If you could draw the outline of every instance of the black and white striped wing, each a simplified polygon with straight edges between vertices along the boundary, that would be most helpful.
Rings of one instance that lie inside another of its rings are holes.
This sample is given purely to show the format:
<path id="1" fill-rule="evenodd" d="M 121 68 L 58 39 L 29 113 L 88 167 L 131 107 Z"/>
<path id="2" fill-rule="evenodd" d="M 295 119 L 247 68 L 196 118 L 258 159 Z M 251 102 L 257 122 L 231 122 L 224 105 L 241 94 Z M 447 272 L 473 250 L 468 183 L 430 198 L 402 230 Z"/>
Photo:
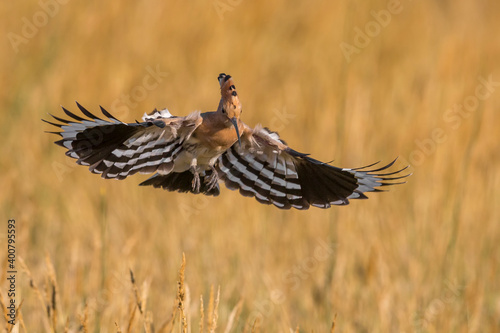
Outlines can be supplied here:
<path id="1" fill-rule="evenodd" d="M 236 143 L 218 159 L 219 176 L 230 190 L 238 190 L 242 195 L 254 197 L 260 202 L 266 204 L 272 204 L 282 209 L 307 209 L 311 206 L 322 208 L 328 208 L 332 205 L 347 205 L 350 199 L 366 199 L 365 192 L 376 192 L 381 190 L 376 188 L 382 186 L 402 184 L 397 182 L 391 182 L 409 175 L 397 175 L 406 168 L 387 173 L 380 173 L 392 166 L 395 161 L 383 167 L 376 169 L 368 169 L 375 164 L 366 167 L 354 169 L 339 168 L 311 158 L 290 148 L 281 140 L 277 134 L 265 128 L 257 128 L 243 135 L 244 142 L 241 147 Z"/>
<path id="2" fill-rule="evenodd" d="M 66 155 L 76 159 L 78 164 L 88 166 L 91 172 L 99 174 L 104 178 L 123 179 L 138 172 L 143 173 L 158 172 L 164 174 L 171 172 L 174 160 L 182 148 L 182 143 L 192 132 L 201 121 L 198 113 L 185 117 L 173 117 L 167 110 L 157 111 L 143 117 L 144 122 L 128 123 L 121 122 L 101 107 L 101 111 L 107 120 L 100 119 L 77 103 L 80 110 L 87 118 L 80 117 L 63 108 L 69 120 L 53 116 L 60 124 L 45 121 L 60 128 L 63 132 L 51 132 L 63 138 L 55 143 L 68 149 Z M 187 127 L 189 133 L 185 132 Z"/>

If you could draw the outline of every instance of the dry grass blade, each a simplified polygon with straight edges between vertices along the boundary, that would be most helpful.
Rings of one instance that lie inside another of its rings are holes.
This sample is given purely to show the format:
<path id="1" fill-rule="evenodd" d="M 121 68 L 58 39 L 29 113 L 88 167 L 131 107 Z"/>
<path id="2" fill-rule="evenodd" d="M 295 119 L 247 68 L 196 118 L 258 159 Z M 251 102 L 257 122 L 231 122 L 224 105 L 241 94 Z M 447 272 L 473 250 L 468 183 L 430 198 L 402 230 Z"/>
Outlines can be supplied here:
<path id="1" fill-rule="evenodd" d="M 0 289 L 0 304 L 2 308 L 2 311 L 4 315 L 4 318 L 6 322 L 7 323 L 9 319 L 8 315 L 8 311 L 6 306 L 4 302 L 4 299 L 2 291 Z"/>
<path id="2" fill-rule="evenodd" d="M 210 286 L 209 298 L 207 316 L 207 327 L 209 330 L 211 326 L 212 328 L 212 321 L 211 323 L 212 317 L 212 315 L 214 307 L 214 294 L 213 285 Z"/>
<path id="3" fill-rule="evenodd" d="M 3 294 L 0 290 L 0 305 L 1 305 L 8 332 L 11 332 L 14 328 L 17 323 L 22 323 L 21 326 L 25 326 L 24 325 L 21 320 L 20 311 L 21 308 L 24 301 L 25 300 L 22 300 L 18 307 L 15 310 L 15 315 L 16 321 L 13 325 L 8 322 L 12 319 L 9 316 L 9 312 L 6 305 L 4 299 Z"/>
<path id="4" fill-rule="evenodd" d="M 21 268 L 25 273 L 27 275 L 30 282 L 30 287 L 32 288 L 36 295 L 44 311 L 46 311 L 47 307 L 47 305 L 41 292 L 34 280 L 30 271 L 21 256 L 19 256 L 18 259 L 19 264 Z M 45 331 L 50 331 L 50 321 L 48 316 L 44 316 L 43 323 L 45 327 Z"/>
<path id="5" fill-rule="evenodd" d="M 178 308 L 177 304 L 176 303 L 173 307 L 172 313 L 169 319 L 166 320 L 160 327 L 158 331 L 159 333 L 164 332 L 172 332 L 175 323 L 175 319 L 177 314 Z M 170 330 L 166 330 L 169 328 L 170 328 Z"/>
<path id="6" fill-rule="evenodd" d="M 129 320 L 128 319 L 127 332 L 128 333 L 132 332 L 132 328 L 135 317 L 135 313 L 136 313 L 138 307 L 137 306 L 137 300 L 132 307 L 131 305 Z"/>
<path id="7" fill-rule="evenodd" d="M 152 315 L 151 311 L 146 311 L 145 317 L 144 320 L 144 324 L 145 332 L 148 333 L 154 332 L 153 317 L 153 313 Z"/>
<path id="8" fill-rule="evenodd" d="M 200 317 L 199 328 L 199 332 L 202 333 L 204 332 L 204 310 L 203 299 L 203 295 L 200 295 Z"/>
<path id="9" fill-rule="evenodd" d="M 185 255 L 183 252 L 181 267 L 179 271 L 178 291 L 177 293 L 178 307 L 180 311 L 180 319 L 181 331 L 183 332 L 187 332 L 187 320 L 185 310 L 185 288 L 184 284 L 185 272 L 185 266 L 186 262 L 185 259 Z"/>
<path id="10" fill-rule="evenodd" d="M 144 327 L 145 332 L 147 333 L 151 332 L 153 324 L 152 323 L 152 314 L 146 311 L 145 306 L 149 292 L 149 281 L 144 281 L 142 285 L 142 291 L 141 295 L 137 286 L 136 280 L 134 276 L 133 272 L 130 268 L 130 278 L 134 295 L 135 301 L 135 306 L 132 308 L 130 317 L 129 318 L 128 332 L 132 331 L 132 327 L 135 316 L 135 309 L 138 309 L 142 319 L 142 323 Z"/>
<path id="11" fill-rule="evenodd" d="M 217 326 L 218 314 L 218 309 L 220 298 L 220 286 L 218 287 L 217 296 L 214 302 L 214 306 L 212 316 L 210 329 L 210 333 L 214 333 Z"/>
<path id="12" fill-rule="evenodd" d="M 26 326 L 24 320 L 24 318 L 21 311 L 19 311 L 19 321 L 20 327 L 24 330 L 22 331 L 27 332 Z M 25 300 L 21 301 L 24 302 L 24 301 Z"/>
<path id="13" fill-rule="evenodd" d="M 253 323 L 252 326 L 251 332 L 254 333 L 256 333 L 260 331 L 260 325 L 259 327 L 260 321 L 259 323 L 259 318 L 256 318 Z"/>
<path id="14" fill-rule="evenodd" d="M 8 265 L 8 256 L 5 256 L 4 260 L 2 264 L 2 272 L 0 274 L 0 281 L 5 281 L 7 277 Z"/>
<path id="15" fill-rule="evenodd" d="M 243 299 L 240 299 L 240 300 L 236 305 L 231 312 L 229 316 L 227 325 L 225 330 L 224 333 L 229 333 L 234 325 L 237 323 L 240 315 L 243 304 Z"/>
<path id="16" fill-rule="evenodd" d="M 17 322 L 22 322 L 20 321 L 22 317 L 21 316 L 21 309 L 24 302 L 24 298 L 20 303 L 16 310 L 16 318 Z"/>
<path id="17" fill-rule="evenodd" d="M 57 290 L 55 284 L 52 283 L 51 286 L 52 291 L 51 294 L 51 305 L 52 321 L 52 325 L 54 329 L 54 331 L 56 331 L 57 325 L 57 309 L 56 304 Z"/>
<path id="18" fill-rule="evenodd" d="M 142 316 L 143 312 L 143 311 L 141 299 L 139 295 L 139 293 L 135 280 L 134 275 L 132 270 L 130 268 L 129 273 L 130 271 L 130 277 L 134 294 L 136 302 L 137 307 Z"/>
<path id="19" fill-rule="evenodd" d="M 331 328 L 330 332 L 333 333 L 335 330 L 335 323 L 337 316 L 337 314 L 334 315 L 334 319 L 333 319 Z"/>
<path id="20" fill-rule="evenodd" d="M 80 322 L 80 326 L 79 331 L 84 331 L 82 332 L 86 333 L 89 331 L 88 328 L 88 305 L 86 302 L 84 310 L 83 315 L 78 315 L 79 320 Z"/>
<path id="21" fill-rule="evenodd" d="M 148 299 L 149 291 L 149 287 L 150 285 L 148 281 L 144 281 L 142 285 L 141 302 L 144 311 L 141 317 L 142 317 L 144 326 L 146 333 L 148 333 L 152 331 L 153 323 L 152 314 L 150 311 L 146 311 L 147 297 Z"/>
<path id="22" fill-rule="evenodd" d="M 49 291 L 50 297 L 49 299 L 50 305 L 48 309 L 51 318 L 51 322 L 54 332 L 57 328 L 57 313 L 58 315 L 57 307 L 57 292 L 58 288 L 56 278 L 55 270 L 53 265 L 47 252 L 45 259 L 48 272 L 48 277 L 50 282 Z"/>
<path id="23" fill-rule="evenodd" d="M 185 297 L 184 304 L 184 308 L 187 309 L 186 314 L 187 323 L 188 331 L 190 331 L 191 325 L 191 311 L 188 311 L 192 308 L 191 307 L 190 288 L 188 283 L 184 283 L 185 291 Z"/>

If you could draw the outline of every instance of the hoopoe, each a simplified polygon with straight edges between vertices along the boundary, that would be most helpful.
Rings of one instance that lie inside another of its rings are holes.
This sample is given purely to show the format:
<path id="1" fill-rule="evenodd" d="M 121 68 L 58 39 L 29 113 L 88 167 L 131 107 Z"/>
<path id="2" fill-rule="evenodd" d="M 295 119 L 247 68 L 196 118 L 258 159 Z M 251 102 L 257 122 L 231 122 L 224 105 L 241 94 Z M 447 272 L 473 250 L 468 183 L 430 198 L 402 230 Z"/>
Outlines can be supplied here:
<path id="1" fill-rule="evenodd" d="M 194 112 L 184 117 L 174 116 L 166 109 L 143 115 L 142 122 L 125 123 L 117 119 L 101 107 L 101 113 L 109 119 L 100 119 L 77 103 L 78 108 L 88 118 L 83 118 L 63 108 L 70 120 L 51 115 L 58 123 L 46 122 L 60 128 L 63 132 L 48 132 L 59 135 L 63 138 L 55 143 L 67 149 L 66 155 L 75 159 L 78 164 L 88 166 L 90 171 L 104 178 L 123 179 L 136 173 L 154 173 L 154 175 L 140 184 L 173 191 L 216 196 L 220 193 L 219 180 L 223 181 L 228 189 L 239 191 L 242 195 L 256 198 L 260 203 L 272 204 L 281 209 L 307 209 L 311 206 L 328 208 L 332 205 L 347 205 L 350 199 L 367 199 L 364 193 L 381 191 L 378 187 L 405 183 L 395 181 L 409 176 L 400 173 L 408 167 L 387 173 L 380 173 L 392 166 L 395 161 L 376 169 L 368 169 L 379 162 L 360 168 L 339 168 L 314 159 L 287 146 L 277 133 L 259 125 L 252 129 L 241 121 L 242 107 L 232 77 L 223 73 L 218 76 L 221 94 L 220 102 L 216 112 Z"/>

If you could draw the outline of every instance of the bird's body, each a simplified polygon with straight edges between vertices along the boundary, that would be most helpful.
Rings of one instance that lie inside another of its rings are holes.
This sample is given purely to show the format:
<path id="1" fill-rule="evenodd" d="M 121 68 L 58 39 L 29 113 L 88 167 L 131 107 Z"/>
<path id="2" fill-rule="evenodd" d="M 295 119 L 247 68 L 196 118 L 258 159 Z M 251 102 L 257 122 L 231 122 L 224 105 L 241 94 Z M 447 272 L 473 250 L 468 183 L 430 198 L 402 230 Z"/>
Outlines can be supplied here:
<path id="1" fill-rule="evenodd" d="M 72 121 L 52 116 L 62 124 L 48 123 L 60 127 L 63 132 L 53 132 L 63 137 L 58 144 L 68 149 L 67 155 L 76 159 L 78 164 L 87 165 L 92 173 L 100 173 L 103 178 L 123 179 L 135 173 L 155 173 L 152 177 L 140 184 L 163 188 L 172 191 L 199 193 L 216 196 L 220 193 L 218 181 L 223 180 L 229 189 L 238 189 L 244 196 L 253 196 L 261 203 L 271 204 L 284 209 L 292 208 L 307 209 L 310 205 L 325 208 L 335 205 L 348 204 L 348 199 L 366 198 L 363 192 L 380 191 L 375 187 L 398 184 L 389 182 L 407 176 L 393 176 L 405 169 L 385 174 L 378 173 L 390 167 L 394 162 L 377 170 L 355 169 L 341 169 L 313 159 L 288 147 L 278 134 L 260 126 L 251 129 L 240 120 L 242 109 L 232 78 L 222 73 L 218 78 L 221 89 L 221 98 L 217 111 L 204 113 L 194 112 L 184 117 L 173 117 L 167 110 L 157 111 L 144 115 L 143 122 L 123 123 L 101 108 L 102 113 L 110 120 L 99 119 L 77 103 L 78 107 L 88 119 L 82 118 L 63 108 Z"/>
<path id="2" fill-rule="evenodd" d="M 203 120 L 199 127 L 196 128 L 187 144 L 192 144 L 196 146 L 199 151 L 198 156 L 200 165 L 206 164 L 213 160 L 210 164 L 213 165 L 218 157 L 235 143 L 239 141 L 233 124 L 218 112 L 208 112 L 201 114 Z M 239 131 L 243 131 L 243 126 L 238 123 Z"/>

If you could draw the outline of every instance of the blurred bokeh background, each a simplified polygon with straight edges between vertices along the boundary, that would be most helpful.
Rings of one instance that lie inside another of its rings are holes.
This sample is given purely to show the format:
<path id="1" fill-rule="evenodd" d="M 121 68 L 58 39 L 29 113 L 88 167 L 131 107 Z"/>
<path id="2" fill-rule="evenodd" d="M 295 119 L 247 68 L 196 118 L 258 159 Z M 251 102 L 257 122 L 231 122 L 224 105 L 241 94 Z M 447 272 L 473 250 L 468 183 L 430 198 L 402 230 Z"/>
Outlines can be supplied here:
<path id="1" fill-rule="evenodd" d="M 167 331 L 179 329 L 179 311 L 172 326 L 170 322 L 176 305 L 178 273 L 185 252 L 186 311 L 189 330 L 199 331 L 201 294 L 204 301 L 204 323 L 211 318 L 210 290 L 220 288 L 216 331 L 301 331 L 327 332 L 335 322 L 335 332 L 488 332 L 500 328 L 500 151 L 500 40 L 499 1 L 360 1 L 251 1 L 243 0 L 114 2 L 51 0 L 2 3 L 0 25 L 2 33 L 0 108 L 2 138 L 0 208 L 3 222 L 0 234 L 2 270 L 0 288 L 4 306 L 7 302 L 6 259 L 7 219 L 17 220 L 17 305 L 22 301 L 20 331 Z M 252 127 L 259 123 L 278 131 L 291 147 L 342 167 L 358 167 L 380 160 L 387 163 L 399 155 L 397 166 L 412 165 L 409 183 L 341 208 L 282 211 L 225 189 L 217 199 L 137 187 L 147 176 L 139 174 L 124 181 L 106 181 L 65 157 L 63 149 L 53 144 L 57 137 L 43 132 L 53 130 L 39 119 L 62 114 L 60 104 L 76 112 L 75 100 L 97 114 L 99 104 L 124 121 L 132 122 L 156 107 L 166 107 L 175 115 L 185 115 L 194 110 L 215 111 L 220 97 L 216 77 L 221 71 L 233 75 L 244 109 L 243 120 Z M 138 309 L 135 288 L 142 303 L 142 314 Z M 129 270 L 134 271 L 135 286 L 131 282 Z"/>

